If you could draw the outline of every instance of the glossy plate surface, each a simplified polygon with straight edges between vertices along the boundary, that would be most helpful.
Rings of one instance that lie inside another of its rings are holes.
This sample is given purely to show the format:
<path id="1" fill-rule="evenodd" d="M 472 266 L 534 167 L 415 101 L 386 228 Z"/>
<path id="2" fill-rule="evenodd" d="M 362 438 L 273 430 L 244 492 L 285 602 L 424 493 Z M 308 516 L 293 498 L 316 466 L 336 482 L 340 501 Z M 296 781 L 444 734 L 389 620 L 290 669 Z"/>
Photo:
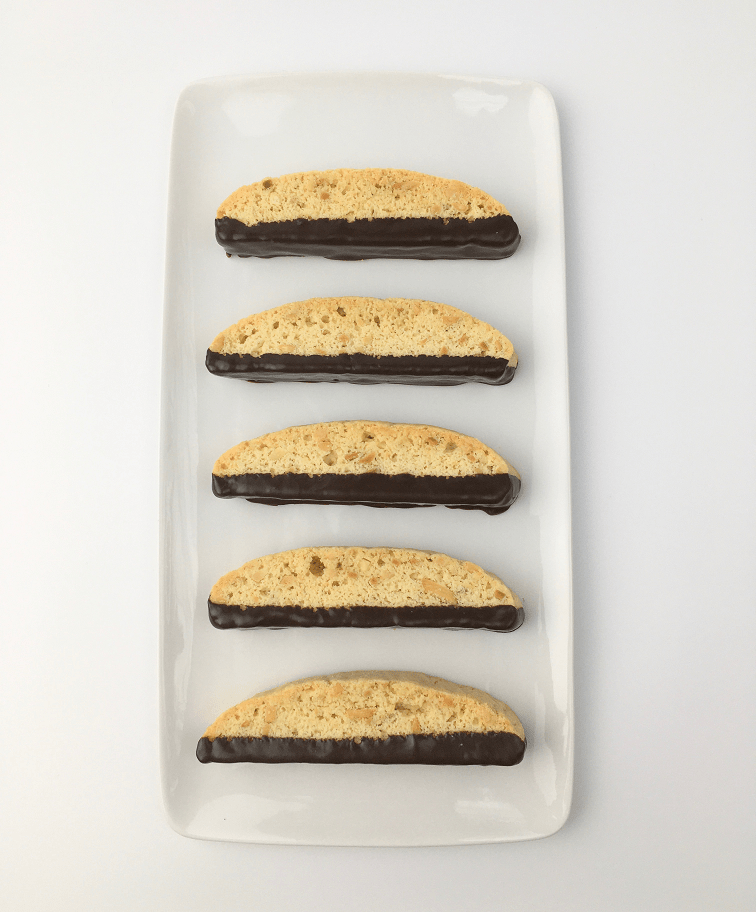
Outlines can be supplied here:
<path id="1" fill-rule="evenodd" d="M 543 87 L 530 82 L 434 76 L 360 74 L 213 79 L 188 86 L 176 108 L 171 165 L 166 275 L 161 468 L 161 760 L 165 807 L 172 826 L 189 837 L 264 843 L 355 845 L 431 845 L 510 841 L 548 836 L 564 823 L 570 807 L 573 758 L 569 431 L 561 168 L 557 117 L 552 98 Z M 258 692 L 304 676 L 362 669 L 418 670 L 483 689 L 511 705 L 523 722 L 529 745 L 522 764 L 513 768 L 283 764 L 200 765 L 195 756 L 197 741 L 218 713 Z M 313 258 L 227 259 L 214 237 L 215 208 L 238 186 L 287 172 L 342 167 L 397 167 L 453 178 L 481 187 L 508 206 L 524 239 L 513 257 L 500 261 L 335 261 Z M 204 363 L 207 346 L 219 331 L 256 311 L 311 297 L 340 295 L 419 298 L 452 304 L 496 326 L 512 340 L 521 361 L 513 381 L 503 388 L 474 384 L 451 387 L 292 383 L 252 384 L 210 375 Z M 512 508 L 501 516 L 437 508 L 410 510 L 304 505 L 277 507 L 216 499 L 211 492 L 211 468 L 218 455 L 240 441 L 292 425 L 359 417 L 445 426 L 479 438 L 516 466 L 523 478 L 522 494 Z M 525 601 L 525 624 L 513 633 L 424 630 L 216 630 L 208 620 L 207 597 L 220 575 L 259 555 L 315 544 L 376 545 L 432 549 L 475 562 L 500 576 Z"/>

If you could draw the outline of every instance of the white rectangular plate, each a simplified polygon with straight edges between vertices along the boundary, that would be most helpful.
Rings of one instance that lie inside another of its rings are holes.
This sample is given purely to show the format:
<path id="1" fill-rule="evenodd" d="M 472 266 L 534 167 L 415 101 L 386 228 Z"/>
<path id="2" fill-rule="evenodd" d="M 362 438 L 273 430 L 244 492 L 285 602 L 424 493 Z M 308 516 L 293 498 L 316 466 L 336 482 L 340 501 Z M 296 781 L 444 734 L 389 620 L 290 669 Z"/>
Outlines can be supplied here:
<path id="1" fill-rule="evenodd" d="M 552 98 L 542 86 L 522 81 L 431 76 L 362 74 L 213 79 L 188 86 L 176 106 L 171 163 L 163 362 L 161 548 L 161 753 L 165 806 L 172 826 L 187 837 L 262 843 L 345 845 L 431 845 L 513 841 L 555 833 L 569 815 L 573 763 L 569 440 L 562 192 L 558 123 Z M 260 691 L 299 677 L 358 669 L 417 670 L 480 688 L 509 703 L 524 723 L 529 744 L 523 762 L 514 768 L 282 764 L 200 765 L 195 756 L 196 742 L 220 712 Z M 283 173 L 342 167 L 397 167 L 458 179 L 483 189 L 508 206 L 524 238 L 515 256 L 503 261 L 332 261 L 316 258 L 228 259 L 214 240 L 214 210 L 236 187 Z M 339 384 L 252 384 L 211 376 L 204 367 L 205 350 L 218 332 L 251 313 L 308 297 L 342 295 L 419 298 L 452 304 L 496 326 L 513 341 L 521 363 L 509 386 L 412 387 Z M 500 517 L 442 508 L 403 510 L 308 505 L 275 507 L 215 499 L 210 490 L 214 459 L 237 442 L 292 425 L 359 418 L 440 425 L 480 438 L 519 468 L 524 488 L 516 504 Z M 400 546 L 435 550 L 472 561 L 496 573 L 523 598 L 526 624 L 513 634 L 427 630 L 216 630 L 208 623 L 206 600 L 218 577 L 257 556 L 302 546 L 326 544 Z"/>

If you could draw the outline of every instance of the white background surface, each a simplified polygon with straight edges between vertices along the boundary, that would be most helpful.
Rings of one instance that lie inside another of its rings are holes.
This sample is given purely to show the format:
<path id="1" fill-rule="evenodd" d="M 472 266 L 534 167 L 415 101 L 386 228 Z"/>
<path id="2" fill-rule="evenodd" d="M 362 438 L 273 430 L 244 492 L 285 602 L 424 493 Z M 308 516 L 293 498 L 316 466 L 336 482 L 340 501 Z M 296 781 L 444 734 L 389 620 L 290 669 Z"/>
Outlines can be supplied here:
<path id="1" fill-rule="evenodd" d="M 754 630 L 756 247 L 754 5 L 743 2 L 403 3 L 72 3 L 6 4 L 0 35 L 2 182 L 2 562 L 0 868 L 5 908 L 205 910 L 221 901 L 226 908 L 452 910 L 751 910 L 754 905 Z M 185 83 L 220 74 L 357 69 L 450 72 L 535 79 L 552 90 L 560 114 L 564 160 L 571 379 L 575 584 L 576 779 L 572 816 L 559 834 L 539 842 L 458 849 L 298 849 L 193 842 L 171 832 L 161 812 L 157 758 L 157 499 L 158 405 L 166 188 L 172 106 Z"/>

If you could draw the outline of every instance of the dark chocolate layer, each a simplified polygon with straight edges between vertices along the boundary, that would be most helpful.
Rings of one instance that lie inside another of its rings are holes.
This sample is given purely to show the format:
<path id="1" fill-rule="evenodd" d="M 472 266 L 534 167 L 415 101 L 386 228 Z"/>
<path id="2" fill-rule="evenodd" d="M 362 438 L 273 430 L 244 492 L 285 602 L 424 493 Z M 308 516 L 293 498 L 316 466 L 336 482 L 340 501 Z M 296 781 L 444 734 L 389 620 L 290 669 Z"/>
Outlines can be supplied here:
<path id="1" fill-rule="evenodd" d="M 328 608 L 304 608 L 300 606 L 245 606 L 221 604 L 208 600 L 209 618 L 214 627 L 221 629 L 250 628 L 332 628 L 339 627 L 362 628 L 392 627 L 462 629 L 483 629 L 502 632 L 516 630 L 523 622 L 524 610 L 513 605 L 481 606 L 468 608 L 451 606 L 411 606 L 381 607 L 363 606 Z"/>
<path id="2" fill-rule="evenodd" d="M 264 222 L 250 227 L 235 219 L 224 217 L 215 221 L 216 239 L 229 255 L 268 257 L 283 256 L 321 256 L 333 259 L 350 260 L 374 258 L 445 259 L 501 259 L 513 255 L 520 241 L 519 229 L 510 215 L 470 220 L 462 218 L 384 218 L 347 220 L 343 219 L 299 219 L 277 222 Z"/>
<path id="3" fill-rule="evenodd" d="M 332 356 L 281 354 L 266 353 L 259 356 L 248 354 L 223 354 L 207 350 L 206 367 L 213 374 L 256 382 L 295 381 L 315 382 L 388 383 L 447 386 L 473 381 L 493 385 L 504 385 L 512 380 L 516 368 L 505 359 L 485 356 L 458 357 L 421 355 L 413 356 L 372 356 L 361 353 L 341 354 Z"/>
<path id="4" fill-rule="evenodd" d="M 503 513 L 512 505 L 520 491 L 520 478 L 509 474 L 479 475 L 448 477 L 405 474 L 390 475 L 377 473 L 365 473 L 350 475 L 329 474 L 315 475 L 288 473 L 277 475 L 256 473 L 224 476 L 212 475 L 212 493 L 221 498 L 243 497 L 253 502 L 277 505 L 300 503 L 348 505 L 362 505 L 374 507 L 415 507 L 441 505 L 453 508 L 482 510 L 491 515 Z"/>
<path id="5" fill-rule="evenodd" d="M 234 763 L 238 762 L 283 763 L 295 762 L 336 764 L 341 763 L 453 765 L 492 765 L 509 766 L 518 764 L 523 758 L 527 742 L 515 734 L 507 732 L 493 732 L 477 733 L 466 732 L 440 735 L 393 735 L 383 739 L 362 738 L 359 742 L 351 739 L 260 738 L 200 738 L 197 749 L 197 757 L 200 762 Z"/>

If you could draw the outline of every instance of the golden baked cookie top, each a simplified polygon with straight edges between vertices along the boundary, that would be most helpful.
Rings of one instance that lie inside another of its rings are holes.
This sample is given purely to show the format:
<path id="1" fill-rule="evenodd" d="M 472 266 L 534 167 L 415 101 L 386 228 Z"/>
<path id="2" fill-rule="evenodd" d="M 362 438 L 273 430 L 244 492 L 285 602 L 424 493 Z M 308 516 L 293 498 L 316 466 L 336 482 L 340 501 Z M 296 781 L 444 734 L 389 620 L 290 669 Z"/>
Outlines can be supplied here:
<path id="1" fill-rule="evenodd" d="M 344 219 L 348 220 L 386 218 L 481 219 L 510 214 L 504 206 L 484 191 L 459 181 L 401 169 L 337 169 L 324 171 L 311 171 L 266 178 L 256 183 L 239 188 L 226 199 L 217 210 L 217 219 L 232 218 L 250 227 L 263 222 L 278 222 L 299 219 Z"/>
<path id="2" fill-rule="evenodd" d="M 205 738 L 261 737 L 321 739 L 385 738 L 392 735 L 440 734 L 454 732 L 511 732 L 524 740 L 524 730 L 517 716 L 506 704 L 479 690 L 422 673 L 394 671 L 357 671 L 308 678 L 292 682 L 262 693 L 225 711 L 205 732 Z"/>
<path id="3" fill-rule="evenodd" d="M 219 457 L 213 468 L 213 475 L 269 474 L 276 475 L 291 473 L 313 475 L 331 474 L 348 475 L 375 472 L 386 475 L 408 474 L 449 477 L 508 474 L 519 477 L 517 471 L 497 453 L 478 440 L 455 431 L 432 426 L 360 420 L 328 422 L 287 428 L 238 444 Z"/>
<path id="4" fill-rule="evenodd" d="M 444 606 L 475 607 L 505 605 L 523 606 L 520 599 L 497 577 L 471 562 L 453 558 L 437 552 L 400 548 L 331 547 L 301 548 L 257 558 L 226 574 L 213 587 L 209 598 L 215 604 L 253 606 L 298 606 L 304 608 L 427 606 Z"/>
<path id="5" fill-rule="evenodd" d="M 287 354 L 335 356 L 341 354 L 361 353 L 378 357 L 385 356 L 419 355 L 460 357 L 485 356 L 504 359 L 514 366 L 518 362 L 512 343 L 500 332 L 488 324 L 450 305 L 416 299 L 348 297 L 316 298 L 290 303 L 247 317 L 220 333 L 209 346 L 211 352 L 226 354 Z"/>

